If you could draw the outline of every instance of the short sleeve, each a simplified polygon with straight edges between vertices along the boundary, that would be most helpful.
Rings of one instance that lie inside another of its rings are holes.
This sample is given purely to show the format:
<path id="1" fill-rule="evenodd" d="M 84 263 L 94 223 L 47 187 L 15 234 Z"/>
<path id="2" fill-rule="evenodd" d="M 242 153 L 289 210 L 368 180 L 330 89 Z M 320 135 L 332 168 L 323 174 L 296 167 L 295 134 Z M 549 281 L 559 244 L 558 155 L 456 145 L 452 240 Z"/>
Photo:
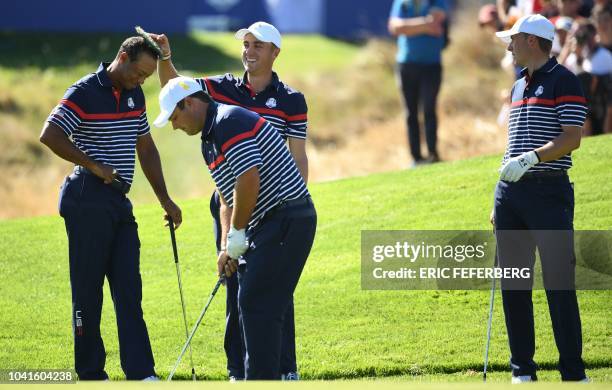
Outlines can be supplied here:
<path id="1" fill-rule="evenodd" d="M 288 113 L 287 122 L 287 137 L 291 138 L 306 139 L 307 135 L 307 114 L 308 108 L 304 96 L 300 93 L 296 93 L 294 96 L 291 108 Z"/>
<path id="2" fill-rule="evenodd" d="M 562 75 L 557 81 L 555 87 L 555 107 L 561 126 L 576 126 L 583 127 L 585 120 L 587 111 L 586 100 L 580 83 L 577 77 L 569 72 Z"/>
<path id="3" fill-rule="evenodd" d="M 446 0 L 435 0 L 432 5 L 433 8 L 437 8 L 441 9 L 445 12 L 448 12 L 448 5 Z"/>
<path id="4" fill-rule="evenodd" d="M 58 104 L 52 111 L 48 117 L 47 122 L 52 123 L 60 127 L 69 138 L 74 131 L 78 128 L 82 121 L 83 110 L 79 106 L 83 101 L 82 92 L 77 87 L 73 86 L 67 90 L 61 101 Z"/>
<path id="5" fill-rule="evenodd" d="M 237 178 L 248 170 L 254 167 L 260 167 L 263 163 L 261 151 L 256 139 L 257 132 L 260 131 L 262 126 L 269 124 L 261 117 L 252 128 L 237 132 L 233 132 L 233 136 L 227 140 L 223 140 L 221 150 L 233 174 Z M 231 129 L 222 129 L 220 133 L 229 134 Z M 235 122 L 231 126 L 242 125 Z"/>
<path id="6" fill-rule="evenodd" d="M 401 18 L 405 16 L 402 13 L 402 5 L 405 0 L 394 0 L 394 1 L 391 8 L 390 14 L 390 18 Z"/>
<path id="7" fill-rule="evenodd" d="M 143 111 L 139 117 L 138 129 L 137 134 L 138 137 L 144 136 L 150 132 L 150 127 L 147 119 L 146 108 L 143 108 Z"/>

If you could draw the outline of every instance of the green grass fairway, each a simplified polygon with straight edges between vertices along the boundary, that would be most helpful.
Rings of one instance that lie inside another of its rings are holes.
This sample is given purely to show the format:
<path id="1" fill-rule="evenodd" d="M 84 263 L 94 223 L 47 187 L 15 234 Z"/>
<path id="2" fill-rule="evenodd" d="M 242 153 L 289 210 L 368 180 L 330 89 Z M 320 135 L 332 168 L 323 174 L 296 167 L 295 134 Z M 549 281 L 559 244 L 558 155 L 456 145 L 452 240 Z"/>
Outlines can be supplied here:
<path id="1" fill-rule="evenodd" d="M 362 379 L 389 379 L 383 385 L 398 389 L 410 380 L 416 389 L 446 389 L 446 385 L 428 385 L 422 382 L 473 382 L 469 388 L 476 388 L 481 378 L 489 293 L 485 291 L 362 291 L 360 287 L 360 231 L 364 229 L 490 229 L 488 220 L 500 156 L 492 156 L 401 171 L 312 185 L 311 190 L 320 217 L 316 242 L 295 295 L 298 365 L 303 379 L 360 379 L 359 386 L 371 388 L 382 385 Z M 73 366 L 67 248 L 63 222 L 58 216 L 0 222 L 0 322 L 0 369 L 68 368 Z M 167 376 L 183 344 L 184 335 L 177 283 L 168 230 L 162 227 L 162 211 L 156 204 L 136 208 L 142 246 L 143 307 L 157 364 L 157 372 L 163 377 Z M 612 135 L 584 139 L 581 149 L 574 154 L 575 168 L 571 170 L 576 196 L 575 228 L 580 229 L 612 229 Z M 211 222 L 207 198 L 182 202 L 184 222 L 177 234 L 189 321 L 193 324 L 216 280 Z M 583 291 L 579 293 L 584 337 L 584 355 L 589 375 L 597 382 L 612 382 L 612 293 L 608 291 Z M 200 379 L 225 379 L 225 360 L 222 343 L 226 291 L 220 290 L 192 343 L 196 370 Z M 560 381 L 555 369 L 557 357 L 544 293 L 534 292 L 537 340 L 536 360 L 541 368 L 540 377 L 547 381 Z M 508 382 L 508 350 L 501 306 L 497 299 L 491 349 L 491 382 L 500 382 L 500 389 Z M 108 355 L 106 367 L 113 380 L 124 378 L 119 363 L 115 320 L 110 295 L 106 287 L 102 329 Z M 353 381 L 295 385 L 323 388 L 353 386 Z M 187 380 L 189 369 L 185 359 L 177 376 Z M 542 384 L 542 389 L 560 386 Z"/>

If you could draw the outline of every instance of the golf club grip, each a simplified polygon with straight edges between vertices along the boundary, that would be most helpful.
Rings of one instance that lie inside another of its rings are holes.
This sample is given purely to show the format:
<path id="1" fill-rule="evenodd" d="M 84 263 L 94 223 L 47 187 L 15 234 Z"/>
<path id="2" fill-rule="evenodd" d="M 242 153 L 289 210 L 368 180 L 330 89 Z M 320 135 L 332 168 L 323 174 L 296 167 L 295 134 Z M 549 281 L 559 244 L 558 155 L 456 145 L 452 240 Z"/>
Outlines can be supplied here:
<path id="1" fill-rule="evenodd" d="M 178 253 L 175 234 L 175 230 L 174 223 L 172 217 L 168 216 L 167 220 L 168 220 L 172 246 L 175 264 L 178 264 Z"/>

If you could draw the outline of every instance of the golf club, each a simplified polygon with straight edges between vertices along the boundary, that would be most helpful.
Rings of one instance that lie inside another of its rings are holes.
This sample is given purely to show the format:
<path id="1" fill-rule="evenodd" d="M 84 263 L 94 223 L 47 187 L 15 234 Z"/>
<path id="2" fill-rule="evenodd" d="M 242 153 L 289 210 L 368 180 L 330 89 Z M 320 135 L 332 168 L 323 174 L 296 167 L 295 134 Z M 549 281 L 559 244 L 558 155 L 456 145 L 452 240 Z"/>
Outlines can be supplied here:
<path id="1" fill-rule="evenodd" d="M 221 285 L 225 279 L 225 277 L 221 276 L 216 283 L 207 302 L 187 339 L 185 344 L 172 370 L 169 375 L 167 380 L 171 381 L 174 374 L 184 355 L 192 340 L 194 335 L 198 328 L 207 310 L 218 290 Z"/>
<path id="2" fill-rule="evenodd" d="M 492 322 L 494 303 L 496 284 L 496 280 L 494 276 L 492 279 L 492 285 L 490 294 L 489 315 L 488 319 L 487 338 L 485 350 L 484 362 L 483 377 L 483 382 L 486 382 L 486 378 L 488 365 L 488 357 L 491 338 Z M 494 267 L 497 267 L 498 263 L 498 252 L 496 247 L 494 263 Z"/>
<path id="3" fill-rule="evenodd" d="M 188 329 L 186 314 L 186 311 L 183 292 L 182 285 L 182 281 L 181 274 L 178 257 L 178 253 L 175 234 L 175 229 L 174 224 L 172 219 L 169 215 L 167 219 L 168 221 L 169 227 L 173 251 L 175 265 L 176 267 L 177 276 L 180 295 L 185 332 L 186 340 L 189 336 Z M 192 350 L 190 345 L 189 350 L 191 367 L 192 377 L 193 381 L 196 381 L 196 375 L 193 360 Z"/>

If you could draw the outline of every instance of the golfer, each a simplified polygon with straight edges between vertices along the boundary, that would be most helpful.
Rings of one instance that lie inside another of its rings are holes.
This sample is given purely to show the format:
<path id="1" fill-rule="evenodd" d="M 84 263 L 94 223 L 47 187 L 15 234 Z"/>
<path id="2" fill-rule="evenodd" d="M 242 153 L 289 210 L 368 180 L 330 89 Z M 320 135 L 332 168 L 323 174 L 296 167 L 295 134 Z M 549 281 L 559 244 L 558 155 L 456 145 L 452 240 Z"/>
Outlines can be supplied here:
<path id="1" fill-rule="evenodd" d="M 256 22 L 247 29 L 240 29 L 234 36 L 243 42 L 242 60 L 245 72 L 242 78 L 227 74 L 196 79 L 201 85 L 216 101 L 227 104 L 241 106 L 259 114 L 273 125 L 287 144 L 305 183 L 308 178 L 308 161 L 305 148 L 307 131 L 307 106 L 303 95 L 282 82 L 272 69 L 274 63 L 280 52 L 282 44 L 281 35 L 275 27 L 265 22 Z M 237 276 L 233 275 L 226 280 L 226 325 L 224 345 L 227 358 L 227 369 L 230 380 L 239 380 L 244 378 L 244 345 L 240 331 L 237 299 L 238 295 Z M 295 340 L 294 307 L 292 299 L 288 307 L 283 328 L 281 362 L 280 372 L 284 380 L 299 380 L 296 361 Z M 221 243 L 226 241 L 226 236 L 229 229 L 232 210 L 222 206 L 216 190 L 211 197 L 210 207 L 214 222 L 214 228 L 218 255 L 225 249 Z M 158 73 L 162 87 L 170 79 L 178 76 L 170 58 L 159 62 Z M 151 34 L 166 54 L 165 58 L 172 54 L 167 36 Z"/>
<path id="2" fill-rule="evenodd" d="M 106 380 L 108 376 L 104 369 L 106 354 L 100 330 L 104 277 L 108 279 L 117 319 L 121 366 L 128 379 L 155 379 L 154 360 L 141 306 L 142 288 L 139 270 L 140 242 L 130 200 L 126 196 L 133 179 L 136 153 L 145 174 L 166 213 L 177 225 L 181 223 L 181 211 L 167 193 L 158 152 L 151 136 L 147 121 L 144 95 L 140 85 L 155 71 L 157 55 L 140 37 L 130 37 L 123 42 L 114 60 L 110 63 L 102 63 L 95 73 L 87 75 L 68 88 L 63 98 L 47 119 L 39 139 L 60 157 L 76 165 L 73 174 L 67 177 L 60 191 L 59 212 L 64 219 L 68 237 L 75 362 L 75 370 L 81 380 Z"/>
<path id="3" fill-rule="evenodd" d="M 225 244 L 218 261 L 219 273 L 230 277 L 237 269 L 239 286 L 238 305 L 246 351 L 245 368 L 245 379 L 280 379 L 281 340 L 284 318 L 313 242 L 316 228 L 316 213 L 304 181 L 281 136 L 271 124 L 255 113 L 241 107 L 215 103 L 196 80 L 184 76 L 170 79 L 160 93 L 161 113 L 154 123 L 159 128 L 171 120 L 173 128 L 183 129 L 189 136 L 201 133 L 203 155 L 212 177 L 220 193 L 221 202 L 232 208 L 231 223 Z"/>
<path id="4" fill-rule="evenodd" d="M 539 14 L 521 17 L 510 30 L 498 32 L 497 36 L 509 44 L 508 49 L 512 54 L 517 65 L 524 67 L 521 78 L 515 82 L 511 93 L 512 105 L 510 116 L 508 143 L 495 192 L 492 220 L 496 229 L 500 267 L 534 266 L 536 247 L 540 255 L 547 298 L 556 344 L 559 351 L 559 368 L 563 381 L 587 381 L 582 356 L 581 324 L 576 293 L 573 286 L 575 263 L 573 237 L 574 191 L 567 174 L 572 165 L 571 152 L 579 147 L 586 113 L 586 102 L 578 79 L 549 55 L 556 30 L 552 23 Z M 536 381 L 534 318 L 531 287 L 517 289 L 509 288 L 502 279 L 502 297 L 511 353 L 512 383 Z M 552 241 L 546 231 L 558 231 Z"/>

